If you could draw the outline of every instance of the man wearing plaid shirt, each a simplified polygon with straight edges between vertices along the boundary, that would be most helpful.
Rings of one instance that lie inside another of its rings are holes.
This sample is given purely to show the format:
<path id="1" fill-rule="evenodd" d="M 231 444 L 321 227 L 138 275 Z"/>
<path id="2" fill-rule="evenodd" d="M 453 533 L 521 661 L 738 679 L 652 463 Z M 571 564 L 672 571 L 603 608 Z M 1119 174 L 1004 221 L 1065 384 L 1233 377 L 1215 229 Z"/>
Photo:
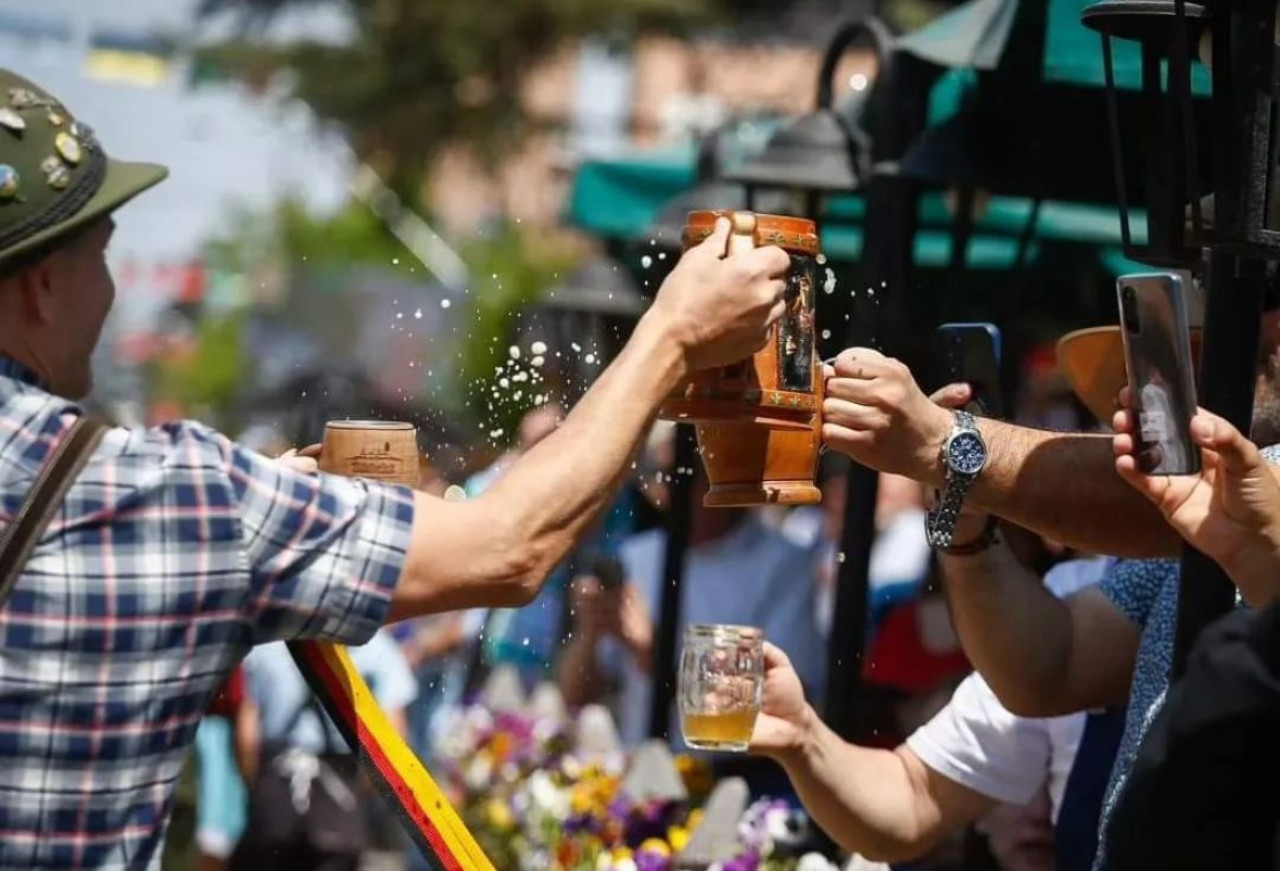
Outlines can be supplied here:
<path id="1" fill-rule="evenodd" d="M 253 645 L 280 639 L 328 639 L 358 646 L 384 622 L 450 609 L 525 604 L 611 497 L 660 402 L 691 370 L 738 361 L 763 345 L 768 327 L 781 313 L 787 256 L 775 247 L 724 258 L 730 222 L 722 221 L 713 237 L 683 257 L 621 354 L 558 429 L 476 499 L 454 504 L 403 488 L 314 474 L 258 456 L 197 423 L 178 423 L 145 431 L 109 430 L 38 545 L 0 613 L 0 869 L 65 868 L 156 869 L 175 782 L 202 713 L 222 681 Z M 11 522 L 53 448 L 80 412 L 72 400 L 91 389 L 89 359 L 115 292 L 103 255 L 112 231 L 111 212 L 164 177 L 164 168 L 109 160 L 87 126 L 34 84 L 0 69 L 0 532 Z"/>

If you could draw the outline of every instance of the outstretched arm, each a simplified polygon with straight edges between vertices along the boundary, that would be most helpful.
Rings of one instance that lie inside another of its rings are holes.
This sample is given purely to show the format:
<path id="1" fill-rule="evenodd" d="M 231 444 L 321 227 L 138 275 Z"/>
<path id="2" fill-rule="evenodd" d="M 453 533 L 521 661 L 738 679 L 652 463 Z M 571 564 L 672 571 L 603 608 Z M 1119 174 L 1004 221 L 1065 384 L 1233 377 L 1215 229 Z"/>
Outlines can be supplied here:
<path id="1" fill-rule="evenodd" d="M 1177 537 L 1150 504 L 1134 493 L 1113 472 L 1109 437 L 1041 431 L 981 418 L 978 422 L 988 449 L 988 463 L 967 494 L 967 503 L 1082 551 L 1133 557 L 1176 555 L 1180 547 Z M 823 436 L 829 446 L 876 470 L 902 474 L 939 489 L 945 483 L 940 451 L 953 425 L 953 413 L 923 394 L 906 365 L 870 349 L 844 350 L 827 370 Z"/>
<path id="2" fill-rule="evenodd" d="M 783 766 L 810 816 L 843 848 L 874 860 L 893 862 L 919 858 L 951 832 L 977 819 L 995 804 L 995 800 L 953 781 L 926 766 L 911 748 L 903 746 L 891 751 L 861 747 L 846 742 L 825 726 L 804 699 L 802 687 L 784 652 L 767 644 L 764 703 L 752 740 L 752 752 L 772 757 Z"/>

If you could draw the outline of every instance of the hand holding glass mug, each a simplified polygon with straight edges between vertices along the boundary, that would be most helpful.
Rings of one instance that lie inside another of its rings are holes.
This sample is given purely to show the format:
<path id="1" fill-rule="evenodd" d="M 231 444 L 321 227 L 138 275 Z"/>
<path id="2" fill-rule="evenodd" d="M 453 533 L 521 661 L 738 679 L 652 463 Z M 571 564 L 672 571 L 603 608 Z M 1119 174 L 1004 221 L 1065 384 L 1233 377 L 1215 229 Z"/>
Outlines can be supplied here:
<path id="1" fill-rule="evenodd" d="M 687 745 L 696 749 L 742 752 L 748 747 L 760 708 L 764 674 L 763 633 L 759 628 L 713 624 L 696 624 L 687 627 L 679 674 L 678 701 L 683 736 Z"/>

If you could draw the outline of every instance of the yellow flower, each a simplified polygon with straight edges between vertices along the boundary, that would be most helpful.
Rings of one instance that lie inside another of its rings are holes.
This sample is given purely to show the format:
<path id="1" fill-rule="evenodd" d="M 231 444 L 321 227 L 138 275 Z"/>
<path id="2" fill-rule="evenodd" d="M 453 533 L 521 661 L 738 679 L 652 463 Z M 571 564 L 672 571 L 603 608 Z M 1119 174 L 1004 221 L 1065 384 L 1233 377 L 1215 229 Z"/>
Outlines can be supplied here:
<path id="1" fill-rule="evenodd" d="M 690 812 L 685 824 L 685 829 L 691 833 L 696 830 L 702 821 L 704 812 L 700 809 L 696 809 Z"/>
<path id="2" fill-rule="evenodd" d="M 614 863 L 633 858 L 632 851 L 626 847 L 618 847 L 613 850 L 612 856 Z"/>
<path id="3" fill-rule="evenodd" d="M 576 815 L 582 815 L 590 813 L 597 805 L 595 797 L 588 791 L 579 787 L 573 790 L 571 797 L 571 810 Z"/>
<path id="4" fill-rule="evenodd" d="M 673 826 L 668 829 L 667 838 L 672 851 L 678 853 L 683 850 L 687 844 L 690 837 L 689 830 L 683 827 L 677 826 Z"/>
<path id="5" fill-rule="evenodd" d="M 485 806 L 485 813 L 489 823 L 494 828 L 501 831 L 509 829 L 513 826 L 514 820 L 510 810 L 506 803 L 499 799 L 490 799 Z"/>
<path id="6" fill-rule="evenodd" d="M 666 857 L 671 856 L 671 848 L 664 840 L 657 838 L 649 838 L 640 845 L 640 851 L 654 853 Z"/>

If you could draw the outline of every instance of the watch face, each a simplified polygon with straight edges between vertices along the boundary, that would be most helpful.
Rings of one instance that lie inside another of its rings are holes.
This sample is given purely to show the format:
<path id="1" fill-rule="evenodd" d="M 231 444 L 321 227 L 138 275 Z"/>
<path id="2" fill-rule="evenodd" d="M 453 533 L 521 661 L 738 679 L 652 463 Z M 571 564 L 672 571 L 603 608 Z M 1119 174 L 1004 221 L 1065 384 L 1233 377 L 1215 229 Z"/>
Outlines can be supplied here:
<path id="1" fill-rule="evenodd" d="M 987 458 L 986 448 L 980 436 L 973 432 L 959 432 L 949 440 L 947 447 L 947 455 L 948 465 L 954 472 L 965 475 L 977 475 L 985 465 Z"/>

